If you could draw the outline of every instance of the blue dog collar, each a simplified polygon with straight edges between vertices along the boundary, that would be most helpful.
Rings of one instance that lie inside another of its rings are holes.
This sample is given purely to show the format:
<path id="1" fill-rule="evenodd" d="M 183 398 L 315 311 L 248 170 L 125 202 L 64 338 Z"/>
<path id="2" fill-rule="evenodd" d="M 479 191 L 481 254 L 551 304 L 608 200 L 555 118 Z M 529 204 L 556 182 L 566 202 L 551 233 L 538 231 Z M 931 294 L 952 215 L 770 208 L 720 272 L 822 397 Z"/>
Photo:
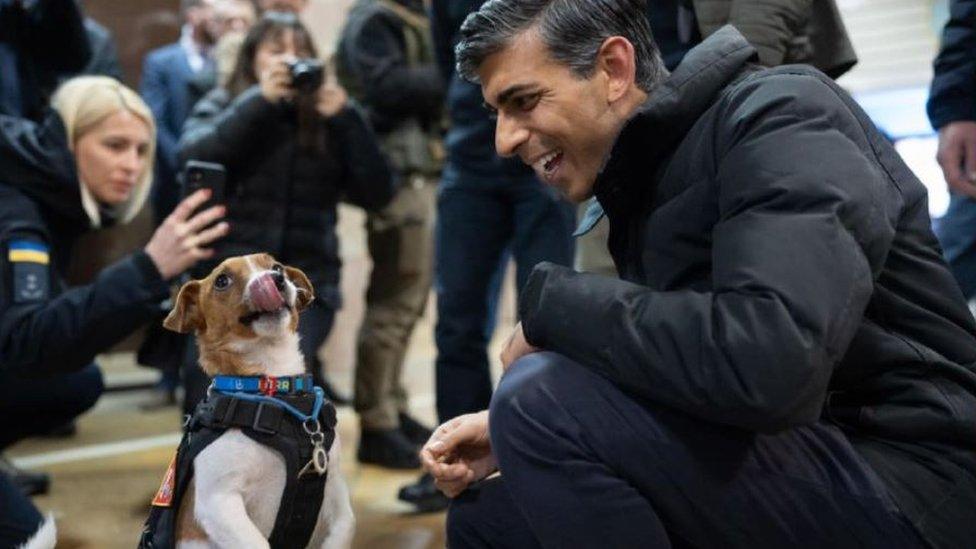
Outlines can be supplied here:
<path id="1" fill-rule="evenodd" d="M 313 392 L 314 384 L 311 374 L 302 374 L 304 375 L 275 377 L 271 376 L 229 376 L 219 375 L 214 377 L 212 384 L 213 389 L 220 392 L 227 392 L 272 395 L 287 395 Z"/>

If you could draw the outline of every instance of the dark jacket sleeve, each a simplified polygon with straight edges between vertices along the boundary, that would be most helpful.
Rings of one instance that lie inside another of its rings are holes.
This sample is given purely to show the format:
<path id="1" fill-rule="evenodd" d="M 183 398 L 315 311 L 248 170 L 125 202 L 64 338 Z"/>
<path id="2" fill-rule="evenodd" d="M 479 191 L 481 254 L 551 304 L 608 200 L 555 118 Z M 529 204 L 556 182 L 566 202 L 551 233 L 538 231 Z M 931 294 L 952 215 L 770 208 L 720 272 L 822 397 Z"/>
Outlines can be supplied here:
<path id="1" fill-rule="evenodd" d="M 331 129 L 332 143 L 337 144 L 340 149 L 339 154 L 344 170 L 344 179 L 342 183 L 344 198 L 354 204 L 369 210 L 379 210 L 391 201 L 398 183 L 389 164 L 381 150 L 374 134 L 356 106 L 348 106 L 335 116 L 328 119 Z"/>
<path id="2" fill-rule="evenodd" d="M 933 127 L 937 129 L 953 121 L 976 120 L 976 0 L 952 0 L 950 4 L 950 19 L 944 28 L 941 51 L 934 62 L 934 74 L 927 106 L 927 111 Z"/>
<path id="3" fill-rule="evenodd" d="M 231 169 L 261 142 L 262 126 L 273 121 L 282 114 L 283 106 L 270 103 L 261 94 L 260 88 L 255 85 L 228 102 L 225 90 L 218 89 L 211 92 L 195 105 L 189 118 L 184 125 L 183 134 L 179 142 L 179 166 L 192 159 L 221 163 Z"/>
<path id="4" fill-rule="evenodd" d="M 856 142 L 865 139 L 859 125 L 831 88 L 809 76 L 784 77 L 753 95 L 745 92 L 721 118 L 729 126 L 716 132 L 724 142 L 716 146 L 716 196 L 720 217 L 712 232 L 712 285 L 710 291 L 655 291 L 640 285 L 543 264 L 532 273 L 520 300 L 520 314 L 528 342 L 565 355 L 600 372 L 633 394 L 703 419 L 755 431 L 771 432 L 815 421 L 819 417 L 835 362 L 840 360 L 860 324 L 873 288 L 873 273 L 880 269 L 894 234 L 894 223 L 882 209 L 895 191 L 878 165 L 863 156 Z"/>
<path id="5" fill-rule="evenodd" d="M 438 116 L 443 104 L 444 87 L 434 62 L 409 67 L 401 32 L 384 12 L 378 11 L 372 16 L 364 19 L 361 24 L 347 30 L 347 39 L 352 41 L 351 47 L 344 48 L 350 65 L 360 78 L 365 96 L 362 101 L 382 116 L 398 119 L 407 116 L 416 116 L 426 119 Z"/>
<path id="6" fill-rule="evenodd" d="M 75 371 L 91 363 L 96 355 L 105 351 L 151 319 L 158 318 L 161 302 L 168 297 L 169 290 L 149 257 L 140 250 L 103 270 L 91 284 L 70 289 L 50 300 L 20 304 L 13 301 L 13 270 L 8 258 L 5 241 L 2 259 L 2 294 L 0 298 L 0 369 L 24 376 L 40 376 Z"/>
<path id="7" fill-rule="evenodd" d="M 439 71 L 444 82 L 450 82 L 455 72 L 454 37 L 458 30 L 452 23 L 448 4 L 450 0 L 432 0 L 430 11 L 431 30 L 435 57 Z"/>

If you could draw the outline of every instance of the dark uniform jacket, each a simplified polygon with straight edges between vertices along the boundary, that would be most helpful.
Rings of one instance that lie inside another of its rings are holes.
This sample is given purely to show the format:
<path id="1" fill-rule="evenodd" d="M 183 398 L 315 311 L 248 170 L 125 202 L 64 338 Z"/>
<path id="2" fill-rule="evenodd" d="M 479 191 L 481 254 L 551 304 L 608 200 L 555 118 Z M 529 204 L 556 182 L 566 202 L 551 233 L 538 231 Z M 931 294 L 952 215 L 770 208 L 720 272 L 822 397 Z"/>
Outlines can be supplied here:
<path id="1" fill-rule="evenodd" d="M 181 163 L 193 159 L 223 164 L 228 169 L 227 211 L 230 233 L 215 245 L 217 253 L 214 259 L 197 264 L 196 274 L 205 274 L 226 257 L 262 252 L 273 254 L 278 260 L 303 270 L 314 286 L 320 302 L 332 307 L 339 307 L 338 285 L 340 266 L 338 240 L 335 232 L 338 202 L 343 199 L 369 210 L 380 209 L 390 201 L 395 189 L 394 177 L 367 124 L 355 108 L 349 106 L 333 118 L 320 120 L 327 128 L 327 147 L 324 153 L 303 150 L 298 142 L 296 116 L 290 106 L 269 104 L 255 85 L 232 100 L 223 88 L 212 91 L 194 107 L 180 142 Z"/>
<path id="2" fill-rule="evenodd" d="M 597 371 L 635 395 L 710 422 L 755 432 L 775 432 L 819 421 L 837 423 L 886 484 L 904 514 L 938 547 L 972 547 L 976 530 L 976 325 L 930 231 L 926 190 L 857 105 L 825 75 L 804 65 L 762 70 L 749 65 L 755 53 L 738 32 L 727 26 L 694 50 L 624 128 L 594 189 L 610 220 L 610 250 L 622 280 L 583 274 L 547 263 L 536 268 L 522 293 L 519 310 L 528 342 L 565 355 Z"/>
<path id="3" fill-rule="evenodd" d="M 950 5 L 950 19 L 944 29 L 941 50 L 934 63 L 934 74 L 927 106 L 928 115 L 934 128 L 938 129 L 953 121 L 976 121 L 976 0 L 951 0 Z"/>
<path id="4" fill-rule="evenodd" d="M 479 9 L 484 0 L 433 0 L 431 6 L 431 29 L 438 66 L 448 87 L 446 98 L 450 121 L 450 125 L 444 142 L 450 167 L 463 173 L 486 177 L 510 176 L 532 178 L 533 174 L 530 168 L 514 158 L 500 158 L 495 151 L 495 123 L 485 108 L 480 86 L 466 81 L 456 73 L 454 48 L 459 38 L 460 27 L 467 15 Z"/>
<path id="5" fill-rule="evenodd" d="M 41 124 L 0 115 L 0 292 L 0 372 L 11 372 L 31 376 L 73 371 L 90 364 L 97 353 L 103 352 L 148 321 L 158 317 L 161 302 L 168 297 L 169 290 L 152 261 L 143 251 L 137 251 L 100 272 L 91 284 L 67 289 L 64 279 L 75 239 L 90 228 L 91 223 L 83 209 L 74 158 L 68 148 L 64 128 L 59 116 L 50 111 Z"/>
<path id="6" fill-rule="evenodd" d="M 352 7 L 347 18 L 336 53 L 343 64 L 349 68 L 362 91 L 361 101 L 367 107 L 373 127 L 379 134 L 385 134 L 405 119 L 415 118 L 425 127 L 439 123 L 443 112 L 444 86 L 440 73 L 433 59 L 420 63 L 412 63 L 409 58 L 408 45 L 405 34 L 413 31 L 391 10 L 385 9 L 381 0 L 359 0 Z M 412 12 L 418 18 L 425 18 L 423 3 L 415 0 L 397 0 L 396 4 Z M 424 44 L 416 44 L 421 50 Z"/>

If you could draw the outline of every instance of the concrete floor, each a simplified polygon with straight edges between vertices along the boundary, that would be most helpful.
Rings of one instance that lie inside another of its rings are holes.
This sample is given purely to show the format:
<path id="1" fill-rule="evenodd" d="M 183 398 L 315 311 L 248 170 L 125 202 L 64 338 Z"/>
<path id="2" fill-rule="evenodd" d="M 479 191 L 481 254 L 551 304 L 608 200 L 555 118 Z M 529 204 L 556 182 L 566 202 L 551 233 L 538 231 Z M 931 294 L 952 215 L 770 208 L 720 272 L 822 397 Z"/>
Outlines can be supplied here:
<path id="1" fill-rule="evenodd" d="M 135 544 L 149 509 L 149 505 L 178 442 L 180 418 L 176 406 L 148 411 L 141 407 L 153 397 L 148 391 L 107 394 L 92 411 L 80 419 L 78 435 L 66 440 L 32 439 L 15 446 L 9 454 L 18 464 L 48 472 L 52 477 L 51 494 L 35 499 L 38 505 L 58 517 L 59 548 L 132 548 Z M 398 487 L 414 480 L 419 472 L 395 472 L 358 464 L 355 459 L 359 424 L 351 408 L 339 409 L 339 435 L 343 447 L 341 468 L 350 486 L 358 525 L 354 546 L 360 548 L 444 548 L 443 514 L 418 515 L 411 512 L 412 508 L 395 500 Z M 328 375 L 345 393 L 351 393 L 355 336 L 362 313 L 362 294 L 369 268 L 362 241 L 362 217 L 357 211 L 344 209 L 340 232 L 344 248 L 343 290 L 346 304 L 323 351 Z M 432 311 L 432 304 L 413 336 L 403 376 L 415 415 L 432 426 L 434 422 Z M 109 385 L 154 379 L 156 373 L 135 366 L 132 352 L 119 352 L 99 357 Z M 509 282 L 504 293 L 498 329 L 490 350 L 497 377 L 497 355 L 514 322 L 514 299 Z"/>

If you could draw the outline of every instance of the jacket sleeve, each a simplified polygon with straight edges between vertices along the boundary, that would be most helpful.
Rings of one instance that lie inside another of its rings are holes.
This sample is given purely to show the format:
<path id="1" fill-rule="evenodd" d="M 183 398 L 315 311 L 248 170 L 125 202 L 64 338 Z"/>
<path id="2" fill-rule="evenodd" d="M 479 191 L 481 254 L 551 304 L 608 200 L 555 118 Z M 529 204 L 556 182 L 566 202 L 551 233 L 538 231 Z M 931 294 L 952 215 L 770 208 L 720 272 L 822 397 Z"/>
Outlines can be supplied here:
<path id="1" fill-rule="evenodd" d="M 976 0 L 952 0 L 950 4 L 950 18 L 944 29 L 941 50 L 934 62 L 934 76 L 927 105 L 928 114 L 933 128 L 938 129 L 951 122 L 965 120 L 971 121 L 976 120 Z"/>
<path id="2" fill-rule="evenodd" d="M 238 164 L 239 159 L 246 158 L 260 141 L 263 126 L 275 120 L 282 112 L 283 106 L 270 103 L 261 94 L 260 88 L 255 85 L 227 103 L 221 101 L 226 91 L 218 89 L 211 92 L 195 105 L 189 118 L 184 125 L 183 134 L 179 142 L 179 166 L 183 165 L 188 159 L 193 159 L 220 163 L 230 168 Z"/>
<path id="3" fill-rule="evenodd" d="M 337 143 L 340 149 L 339 156 L 344 167 L 344 178 L 342 185 L 345 199 L 354 204 L 369 210 L 379 210 L 389 203 L 394 194 L 398 184 L 391 168 L 380 148 L 376 138 L 363 116 L 355 106 L 351 105 L 327 120 L 331 127 L 332 143 Z"/>
<path id="4" fill-rule="evenodd" d="M 70 289 L 53 298 L 19 303 L 15 295 L 17 272 L 9 259 L 8 243 L 4 241 L 0 284 L 0 370 L 31 377 L 76 371 L 91 363 L 97 354 L 105 351 L 151 319 L 158 317 L 161 302 L 167 298 L 169 290 L 149 257 L 140 250 L 103 270 L 91 284 Z M 33 233 L 31 239 L 40 240 Z"/>
<path id="5" fill-rule="evenodd" d="M 431 29 L 436 62 L 442 78 L 445 83 L 452 79 L 455 71 L 454 36 L 458 29 L 454 28 L 451 22 L 448 4 L 449 0 L 433 0 L 431 4 L 430 13 Z"/>
<path id="6" fill-rule="evenodd" d="M 178 173 L 177 162 L 177 148 L 179 135 L 166 122 L 171 119 L 170 114 L 172 107 L 171 103 L 172 99 L 166 88 L 166 77 L 163 60 L 154 53 L 150 53 L 146 58 L 143 66 L 140 89 L 141 94 L 155 117 L 157 132 L 157 155 L 166 175 Z"/>
<path id="7" fill-rule="evenodd" d="M 443 85 L 435 63 L 430 63 L 409 67 L 399 32 L 383 13 L 379 13 L 365 19 L 359 29 L 350 29 L 347 35 L 353 42 L 352 47 L 344 48 L 349 58 L 349 64 L 360 78 L 365 95 L 363 102 L 382 115 L 397 119 L 406 116 L 434 117 L 438 114 L 443 105 Z"/>
<path id="8" fill-rule="evenodd" d="M 865 139 L 855 118 L 828 87 L 811 76 L 790 77 L 740 100 L 738 106 L 720 116 L 735 127 L 715 132 L 732 137 L 716 151 L 716 197 L 720 219 L 711 232 L 711 289 L 656 291 L 640 285 L 543 264 L 533 271 L 519 302 L 525 336 L 531 344 L 565 355 L 601 373 L 634 394 L 700 418 L 755 431 L 771 432 L 815 421 L 819 417 L 835 362 L 840 360 L 860 324 L 873 287 L 873 272 L 882 265 L 895 231 L 882 207 L 892 199 L 882 193 L 892 192 L 882 170 L 864 156 L 855 141 Z M 800 158 L 794 151 L 808 151 Z"/>
<path id="9" fill-rule="evenodd" d="M 779 1 L 759 0 L 733 0 L 728 23 L 736 27 L 757 51 L 763 65 L 772 67 L 782 64 L 792 41 L 798 34 L 803 33 L 810 14 L 812 0 L 783 0 Z"/>

